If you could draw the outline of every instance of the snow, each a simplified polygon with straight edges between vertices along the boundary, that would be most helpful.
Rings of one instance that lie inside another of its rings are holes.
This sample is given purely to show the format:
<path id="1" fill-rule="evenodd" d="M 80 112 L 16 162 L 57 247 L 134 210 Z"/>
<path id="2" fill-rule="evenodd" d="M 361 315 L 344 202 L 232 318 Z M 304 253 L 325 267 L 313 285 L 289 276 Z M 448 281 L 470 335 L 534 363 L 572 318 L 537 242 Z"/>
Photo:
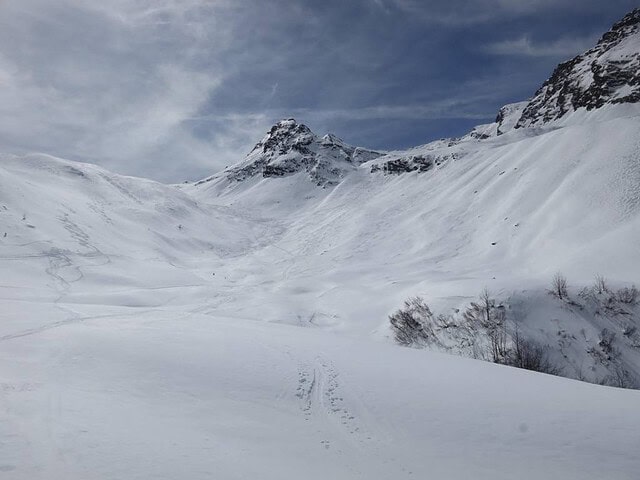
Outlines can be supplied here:
<path id="1" fill-rule="evenodd" d="M 640 468 L 637 446 L 640 442 L 640 392 L 599 386 L 438 353 L 397 347 L 389 339 L 387 316 L 409 296 L 422 294 L 437 312 L 463 307 L 485 287 L 528 312 L 523 326 L 541 341 L 552 344 L 560 331 L 591 343 L 571 342 L 563 351 L 577 369 L 591 360 L 586 351 L 602 327 L 616 328 L 592 312 L 567 309 L 544 292 L 556 270 L 567 274 L 573 296 L 599 272 L 616 287 L 639 281 L 640 249 L 640 118 L 636 106 L 614 106 L 580 116 L 580 111 L 543 128 L 507 130 L 502 135 L 437 142 L 357 163 L 334 188 L 311 184 L 306 171 L 272 179 L 255 175 L 234 183 L 219 175 L 199 185 L 170 186 L 113 174 L 97 167 L 39 155 L 0 158 L 0 303 L 0 471 L 9 479 L 224 478 L 490 478 L 635 479 Z M 412 155 L 448 158 L 428 171 L 389 175 L 371 172 L 371 165 Z M 640 373 L 639 354 L 629 346 L 624 352 L 629 367 Z"/>
<path id="2" fill-rule="evenodd" d="M 638 392 L 601 387 L 460 358 L 355 340 L 313 329 L 200 315 L 171 309 L 103 308 L 96 310 L 59 305 L 52 313 L 50 305 L 31 303 L 13 310 L 31 316 L 48 315 L 51 321 L 67 317 L 71 307 L 78 318 L 60 326 L 3 339 L 0 364 L 2 411 L 0 435 L 3 473 L 15 479 L 52 478 L 168 478 L 338 478 L 511 478 L 534 479 L 637 478 Z"/>
<path id="3" fill-rule="evenodd" d="M 608 32 L 596 47 L 559 68 L 530 101 L 504 105 L 494 123 L 479 126 L 460 138 L 439 140 L 404 151 L 380 152 L 349 145 L 334 135 L 318 136 L 291 118 L 277 123 L 242 161 L 198 183 L 173 186 L 117 175 L 95 166 L 42 155 L 0 155 L 0 441 L 0 476 L 11 479 L 355 479 L 638 479 L 640 474 L 640 304 L 627 303 L 611 293 L 640 281 L 640 105 L 637 101 L 640 10 L 635 10 Z M 465 358 L 483 339 L 465 344 L 459 315 L 486 287 L 524 339 L 545 347 L 550 361 L 566 379 Z M 435 313 L 453 321 L 434 324 L 428 350 L 395 346 L 387 317 L 412 296 L 422 296 Z M 556 299 L 546 291 L 557 271 L 569 278 L 568 299 Z M 587 289 L 602 274 L 610 292 Z"/>
<path id="4" fill-rule="evenodd" d="M 520 118 L 522 112 L 529 102 L 525 101 L 504 105 L 499 112 L 499 120 L 497 130 L 502 134 L 509 132 L 514 128 Z"/>

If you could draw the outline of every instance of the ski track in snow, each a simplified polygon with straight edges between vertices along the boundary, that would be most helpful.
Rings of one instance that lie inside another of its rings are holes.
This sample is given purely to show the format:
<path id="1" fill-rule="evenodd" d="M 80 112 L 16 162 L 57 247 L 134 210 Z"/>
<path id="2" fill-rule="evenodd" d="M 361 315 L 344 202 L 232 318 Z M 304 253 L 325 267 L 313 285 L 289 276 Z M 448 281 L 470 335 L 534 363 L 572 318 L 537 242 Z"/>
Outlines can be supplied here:
<path id="1" fill-rule="evenodd" d="M 318 357 L 312 367 L 301 365 L 299 369 L 298 384 L 296 395 L 300 400 L 302 410 L 307 420 L 320 419 L 315 423 L 326 424 L 329 417 L 334 424 L 339 423 L 339 428 L 351 435 L 357 435 L 361 429 L 357 426 L 356 418 L 345 404 L 339 379 L 339 375 L 334 366 L 328 361 Z"/>

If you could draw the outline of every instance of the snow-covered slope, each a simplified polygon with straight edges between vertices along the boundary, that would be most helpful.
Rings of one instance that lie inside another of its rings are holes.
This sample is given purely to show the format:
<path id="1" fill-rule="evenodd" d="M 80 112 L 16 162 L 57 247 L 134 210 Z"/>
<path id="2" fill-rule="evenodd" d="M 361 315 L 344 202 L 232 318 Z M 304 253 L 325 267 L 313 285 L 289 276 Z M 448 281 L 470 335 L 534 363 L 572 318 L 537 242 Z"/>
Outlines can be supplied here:
<path id="1" fill-rule="evenodd" d="M 518 328 L 528 337 L 538 339 L 551 350 L 563 375 L 603 383 L 623 370 L 628 373 L 628 385 L 640 386 L 640 355 L 634 334 L 639 312 L 611 314 L 614 309 L 594 309 L 576 314 L 579 291 L 593 283 L 594 275 L 604 275 L 612 281 L 611 301 L 617 302 L 615 290 L 639 281 L 640 250 L 633 239 L 640 238 L 640 109 L 636 94 L 621 95 L 636 88 L 640 49 L 639 10 L 635 10 L 614 26 L 593 49 L 560 67 L 531 100 L 503 106 L 492 124 L 478 126 L 463 137 L 439 140 L 405 151 L 386 152 L 344 171 L 344 178 L 331 191 L 313 190 L 295 168 L 287 170 L 291 177 L 275 179 L 264 173 L 229 184 L 225 171 L 190 189 L 196 198 L 220 202 L 284 223 L 284 234 L 274 246 L 292 258 L 283 259 L 269 251 L 255 251 L 240 260 L 250 272 L 256 265 L 273 264 L 265 270 L 284 269 L 287 273 L 272 286 L 261 285 L 251 294 L 260 296 L 264 315 L 276 321 L 305 322 L 353 332 L 385 334 L 380 312 L 390 312 L 409 296 L 421 295 L 444 314 L 461 309 L 484 287 L 515 304 L 528 305 Z M 557 270 L 568 274 L 573 290 L 573 306 L 552 301 L 544 293 Z M 598 352 L 604 330 L 617 334 L 620 361 L 603 360 Z M 298 139 L 319 138 L 291 120 L 277 124 L 257 149 L 267 150 L 274 132 L 294 129 Z M 233 170 L 259 167 L 255 151 Z M 288 162 L 288 149 L 271 150 L 270 157 Z M 448 338 L 449 351 L 461 351 Z M 251 305 L 228 305 L 242 311 Z"/>
<path id="2" fill-rule="evenodd" d="M 458 203 L 472 193 L 467 189 L 451 197 L 461 184 L 434 190 L 439 173 L 480 178 L 467 188 L 476 188 L 499 176 L 495 167 L 485 174 L 459 161 L 429 177 L 417 174 L 387 176 L 364 169 L 333 189 L 310 189 L 305 173 L 282 178 L 258 180 L 252 188 L 205 202 L 180 189 L 112 174 L 96 167 L 40 156 L 23 158 L 3 157 L 1 175 L 2 236 L 0 338 L 0 473 L 10 479 L 227 478 L 410 478 L 433 475 L 451 479 L 480 478 L 636 478 L 639 392 L 601 387 L 455 357 L 370 342 L 370 331 L 387 332 L 385 315 L 405 295 L 427 289 L 444 303 L 459 303 L 495 272 L 523 281 L 522 265 L 511 258 L 492 269 L 491 246 L 472 240 L 476 220 L 446 226 L 454 211 L 439 217 L 434 202 L 440 194 Z M 461 244 L 439 245 L 452 230 L 461 234 Z M 478 254 L 477 264 L 453 271 Z M 302 205 L 283 201 L 293 192 Z M 520 141 L 546 144 L 538 136 Z M 576 135 L 595 130 L 582 125 Z"/>
<path id="3" fill-rule="evenodd" d="M 435 312 L 456 317 L 485 287 L 505 305 L 509 322 L 518 322 L 520 333 L 547 347 L 563 375 L 597 383 L 626 369 L 629 383 L 639 381 L 638 305 L 622 305 L 607 294 L 584 290 L 598 273 L 605 276 L 612 292 L 640 280 L 640 106 L 634 95 L 611 94 L 601 105 L 558 104 L 550 83 L 532 100 L 502 107 L 494 123 L 479 126 L 461 138 L 443 139 L 405 151 L 377 152 L 350 146 L 331 135 L 320 137 L 292 119 L 277 123 L 244 161 L 195 184 L 168 186 L 42 155 L 0 157 L 0 471 L 10 478 L 324 478 L 491 478 L 633 479 L 639 471 L 640 391 L 607 388 L 427 351 L 394 346 L 387 317 L 408 297 L 422 295 Z M 615 59 L 615 78 L 633 79 L 634 60 L 621 64 L 618 48 L 638 54 L 637 10 L 613 29 L 583 63 Z M 559 300 L 545 292 L 558 270 L 569 278 L 568 298 Z M 456 335 L 440 331 L 441 350 L 464 354 Z M 616 339 L 606 344 L 601 339 L 604 328 Z M 566 71 L 566 81 L 573 86 L 577 71 Z"/>
<path id="4" fill-rule="evenodd" d="M 11 480 L 56 479 L 184 479 L 303 478 L 315 480 L 444 478 L 449 480 L 490 479 L 636 480 L 639 464 L 637 453 L 640 392 L 607 388 L 441 354 L 374 344 L 311 329 L 195 314 L 184 309 L 89 308 L 72 306 L 79 318 L 57 327 L 0 341 L 0 476 Z M 52 311 L 49 304 L 30 303 L 12 311 L 15 316 L 47 316 L 51 322 L 65 322 L 72 312 Z"/>
<path id="5" fill-rule="evenodd" d="M 196 258 L 231 258 L 270 241 L 277 228 L 220 206 L 200 203 L 176 188 L 147 180 L 116 175 L 95 166 L 66 161 L 43 155 L 35 155 L 22 158 L 5 155 L 0 158 L 0 259 L 2 271 L 9 273 L 2 286 L 4 299 L 39 301 L 62 299 L 73 302 L 130 305 L 158 305 L 173 297 L 172 288 L 196 287 L 203 282 L 192 266 Z M 39 318 L 35 322 L 46 322 L 46 318 Z"/>
<path id="6" fill-rule="evenodd" d="M 293 323 L 309 323 L 361 335 L 386 333 L 386 316 L 408 297 L 421 294 L 440 313 L 464 307 L 485 287 L 501 298 L 518 291 L 540 292 L 548 288 L 555 271 L 565 272 L 575 295 L 599 273 L 609 278 L 616 288 L 639 282 L 640 249 L 634 239 L 640 236 L 640 117 L 621 117 L 606 121 L 590 122 L 543 131 L 518 129 L 490 139 L 434 144 L 407 152 L 394 152 L 366 164 L 332 190 L 310 189 L 304 178 L 294 176 L 275 180 L 254 178 L 239 190 L 216 192 L 215 183 L 194 193 L 200 198 L 213 198 L 232 207 L 273 219 L 284 227 L 284 234 L 269 248 L 252 252 L 230 265 L 229 275 L 239 280 L 249 275 L 256 280 L 243 286 L 252 302 L 238 301 L 221 307 L 251 317 L 258 302 L 262 318 Z M 428 171 L 389 175 L 381 171 L 371 174 L 372 167 L 404 157 L 449 158 L 438 166 L 436 160 Z M 551 337 L 564 328 L 544 317 L 533 320 L 533 329 L 544 328 Z M 633 366 L 640 373 L 639 352 L 631 350 Z M 593 381 L 601 380 L 602 370 L 583 377 Z M 567 368 L 566 375 L 578 377 L 579 373 Z M 585 341 L 579 345 L 586 351 L 591 346 Z M 584 328 L 598 328 L 585 322 Z M 591 344 L 598 341 L 591 335 Z"/>

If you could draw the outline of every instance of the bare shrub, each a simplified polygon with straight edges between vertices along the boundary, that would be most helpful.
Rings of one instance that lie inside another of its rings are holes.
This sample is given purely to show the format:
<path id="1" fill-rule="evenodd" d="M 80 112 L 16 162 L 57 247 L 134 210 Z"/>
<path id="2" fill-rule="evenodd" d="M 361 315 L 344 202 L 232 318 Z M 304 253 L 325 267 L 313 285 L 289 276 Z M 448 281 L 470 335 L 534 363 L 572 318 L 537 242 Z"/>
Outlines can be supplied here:
<path id="1" fill-rule="evenodd" d="M 626 287 L 618 290 L 617 294 L 618 300 L 622 303 L 628 304 L 632 305 L 636 303 L 638 298 L 638 291 L 634 284 L 630 287 Z"/>
<path id="2" fill-rule="evenodd" d="M 471 302 L 467 310 L 463 313 L 463 317 L 472 328 L 485 330 L 489 340 L 490 346 L 490 355 L 493 362 L 500 363 L 504 363 L 506 357 L 508 352 L 507 344 L 506 319 L 506 313 L 503 305 L 497 305 L 486 288 L 481 293 L 477 302 Z"/>
<path id="3" fill-rule="evenodd" d="M 599 294 L 601 294 L 605 293 L 609 291 L 606 281 L 605 277 L 600 274 L 596 274 L 595 278 L 594 287 L 594 291 Z"/>
<path id="4" fill-rule="evenodd" d="M 631 389 L 635 388 L 635 383 L 632 378 L 628 371 L 623 366 L 619 364 L 615 364 L 611 370 L 610 368 L 611 373 L 604 378 L 601 384 L 620 388 L 626 388 Z"/>
<path id="5" fill-rule="evenodd" d="M 528 370 L 554 375 L 559 375 L 562 371 L 552 363 L 548 356 L 547 349 L 533 341 L 525 339 L 516 331 L 514 338 L 514 347 L 508 359 L 508 365 Z"/>
<path id="6" fill-rule="evenodd" d="M 554 275 L 552 280 L 552 284 L 550 292 L 559 299 L 567 299 L 568 295 L 567 279 L 559 272 Z"/>
<path id="7" fill-rule="evenodd" d="M 459 328 L 457 323 L 452 315 L 438 314 L 434 321 L 435 327 L 439 330 L 445 330 L 455 328 Z"/>
<path id="8" fill-rule="evenodd" d="M 609 359 L 614 351 L 614 344 L 616 333 L 604 328 L 601 332 L 599 336 L 599 340 L 598 344 L 601 348 L 602 352 L 606 354 Z"/>
<path id="9" fill-rule="evenodd" d="M 428 344 L 435 336 L 432 329 L 433 315 L 430 308 L 421 297 L 414 297 L 404 301 L 404 306 L 391 315 L 389 318 L 395 338 L 396 342 L 404 346 L 422 346 Z"/>

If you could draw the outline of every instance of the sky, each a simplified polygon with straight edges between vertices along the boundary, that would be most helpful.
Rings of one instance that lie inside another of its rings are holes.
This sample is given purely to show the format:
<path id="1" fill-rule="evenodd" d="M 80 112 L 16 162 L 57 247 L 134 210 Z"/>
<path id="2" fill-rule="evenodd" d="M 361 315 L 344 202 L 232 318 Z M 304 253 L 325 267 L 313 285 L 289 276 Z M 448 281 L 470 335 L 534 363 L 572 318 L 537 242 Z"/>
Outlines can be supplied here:
<path id="1" fill-rule="evenodd" d="M 283 118 L 295 118 L 319 134 L 331 132 L 353 145 L 386 150 L 415 146 L 442 137 L 462 135 L 474 125 L 492 121 L 501 105 L 530 97 L 559 63 L 589 49 L 614 22 L 638 5 L 632 0 L 240 0 L 0 0 L 0 153 L 42 152 L 68 159 L 98 164 L 112 171 L 172 183 L 200 179 L 242 159 L 274 123 Z"/>

